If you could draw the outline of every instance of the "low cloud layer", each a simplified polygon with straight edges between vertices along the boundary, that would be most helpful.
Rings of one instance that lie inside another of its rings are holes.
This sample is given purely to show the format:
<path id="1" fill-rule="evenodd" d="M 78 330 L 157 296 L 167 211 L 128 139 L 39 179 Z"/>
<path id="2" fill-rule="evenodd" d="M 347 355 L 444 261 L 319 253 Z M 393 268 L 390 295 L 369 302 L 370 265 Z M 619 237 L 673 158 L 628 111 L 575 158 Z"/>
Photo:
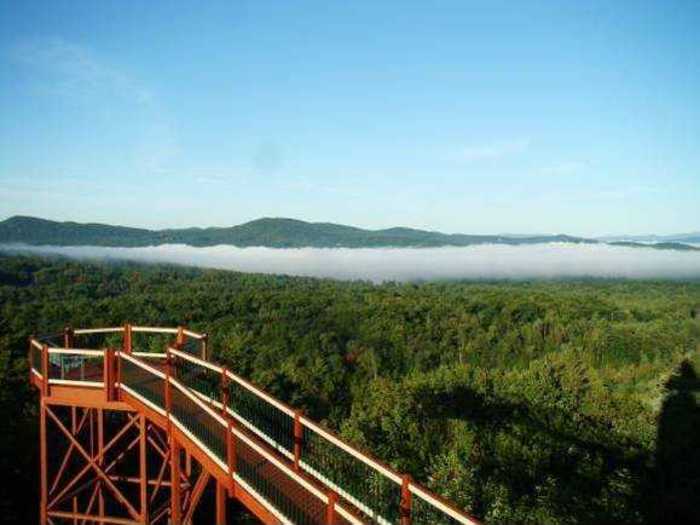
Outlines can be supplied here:
<path id="1" fill-rule="evenodd" d="M 301 249 L 245 248 L 222 246 L 200 248 L 182 245 L 169 245 L 139 248 L 23 246 L 3 246 L 4 251 L 20 251 L 41 254 L 55 254 L 82 259 L 108 259 L 177 264 L 249 272 L 369 280 L 376 282 L 445 279 L 511 279 L 595 277 L 604 278 L 677 279 L 700 278 L 700 252 L 688 252 L 607 246 L 554 243 L 522 246 L 492 245 L 434 248 L 334 249 L 305 248 Z"/>

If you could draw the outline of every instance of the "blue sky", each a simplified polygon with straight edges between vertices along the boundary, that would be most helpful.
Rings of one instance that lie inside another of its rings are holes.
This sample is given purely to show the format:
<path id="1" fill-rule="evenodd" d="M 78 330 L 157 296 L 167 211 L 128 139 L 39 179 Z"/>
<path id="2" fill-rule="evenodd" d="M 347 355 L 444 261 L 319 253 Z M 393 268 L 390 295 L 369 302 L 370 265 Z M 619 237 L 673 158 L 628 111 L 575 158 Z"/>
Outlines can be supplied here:
<path id="1" fill-rule="evenodd" d="M 0 218 L 16 214 L 153 227 L 235 224 L 263 216 L 285 216 L 379 228 L 398 225 L 474 233 L 564 232 L 573 234 L 672 233 L 700 229 L 700 3 L 696 2 L 262 2 L 58 2 L 0 2 Z"/>

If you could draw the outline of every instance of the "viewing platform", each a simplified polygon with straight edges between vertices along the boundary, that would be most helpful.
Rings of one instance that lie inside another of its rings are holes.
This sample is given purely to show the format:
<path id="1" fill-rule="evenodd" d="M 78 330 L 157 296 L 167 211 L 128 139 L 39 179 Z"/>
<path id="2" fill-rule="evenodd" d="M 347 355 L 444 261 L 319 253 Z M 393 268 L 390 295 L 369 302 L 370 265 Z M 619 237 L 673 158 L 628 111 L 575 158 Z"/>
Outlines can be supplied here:
<path id="1" fill-rule="evenodd" d="M 158 328 L 126 325 L 122 327 L 79 329 L 29 339 L 29 380 L 40 391 L 40 416 L 41 524 L 92 523 L 123 525 L 169 523 L 176 525 L 201 522 L 201 502 L 208 486 L 215 488 L 215 524 L 227 524 L 227 498 L 235 498 L 264 524 L 335 525 L 387 524 L 406 525 L 478 525 L 478 521 L 411 479 L 347 443 L 294 408 L 278 400 L 226 368 L 211 362 L 208 336 L 185 328 Z"/>

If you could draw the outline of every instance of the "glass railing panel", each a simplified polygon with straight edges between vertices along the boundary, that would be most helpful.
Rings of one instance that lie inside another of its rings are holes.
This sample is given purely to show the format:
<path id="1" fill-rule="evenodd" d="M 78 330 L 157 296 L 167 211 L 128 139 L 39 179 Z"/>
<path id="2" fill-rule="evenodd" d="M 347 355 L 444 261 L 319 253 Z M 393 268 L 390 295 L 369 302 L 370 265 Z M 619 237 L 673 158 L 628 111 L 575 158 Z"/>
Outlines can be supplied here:
<path id="1" fill-rule="evenodd" d="M 59 349 L 56 351 L 49 350 L 49 380 L 55 380 L 89 382 L 102 382 L 104 369 L 104 357 L 101 351 L 90 351 L 95 353 L 92 355 L 81 354 L 79 350 L 74 353 Z"/>

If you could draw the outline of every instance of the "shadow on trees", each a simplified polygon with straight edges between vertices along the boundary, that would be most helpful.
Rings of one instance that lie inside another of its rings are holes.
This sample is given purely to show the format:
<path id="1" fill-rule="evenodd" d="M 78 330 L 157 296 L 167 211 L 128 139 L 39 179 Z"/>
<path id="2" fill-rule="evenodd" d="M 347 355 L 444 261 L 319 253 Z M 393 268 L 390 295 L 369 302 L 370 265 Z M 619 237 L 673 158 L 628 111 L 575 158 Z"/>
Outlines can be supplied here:
<path id="1" fill-rule="evenodd" d="M 654 471 L 646 492 L 646 521 L 651 524 L 674 523 L 700 523 L 700 433 L 700 407 L 697 400 L 700 395 L 700 379 L 691 363 L 687 360 L 682 362 L 676 371 L 666 384 L 667 395 L 662 407 L 658 425 L 657 442 Z"/>
<path id="2" fill-rule="evenodd" d="M 683 361 L 665 385 L 666 393 L 658 421 L 656 451 L 652 453 L 635 440 L 617 436 L 611 427 L 603 422 L 584 418 L 573 421 L 570 414 L 547 408 L 539 408 L 483 394 L 462 386 L 426 400 L 432 419 L 462 419 L 477 427 L 482 456 L 481 473 L 509 488 L 510 493 L 517 497 L 534 496 L 535 487 L 542 486 L 548 477 L 556 479 L 558 487 L 548 500 L 555 514 L 562 516 L 576 516 L 576 523 L 602 523 L 609 524 L 638 523 L 653 524 L 680 523 L 687 524 L 700 523 L 700 423 L 700 380 L 690 361 Z M 489 443 L 500 433 L 512 436 L 514 450 L 521 450 L 504 459 Z M 534 469 L 528 454 L 539 454 L 540 462 Z"/>
<path id="3" fill-rule="evenodd" d="M 638 523 L 642 514 L 632 509 L 642 509 L 644 488 L 650 476 L 650 460 L 648 452 L 636 441 L 615 436 L 608 424 L 585 418 L 573 421 L 570 414 L 551 409 L 539 409 L 525 404 L 483 395 L 467 388 L 459 388 L 457 393 L 453 391 L 450 399 L 434 400 L 442 407 L 433 411 L 433 418 L 463 419 L 476 427 L 481 457 L 480 473 L 507 488 L 514 499 L 537 499 L 540 488 L 554 482 L 557 488 L 549 492 L 548 504 L 551 514 L 561 516 L 561 523 L 619 524 Z M 505 456 L 493 447 L 493 441 L 504 439 L 504 435 L 508 435 L 510 453 Z M 616 483 L 622 473 L 631 474 L 626 479 L 627 487 L 621 490 Z M 476 510 L 484 510 L 483 502 L 474 502 Z"/>

